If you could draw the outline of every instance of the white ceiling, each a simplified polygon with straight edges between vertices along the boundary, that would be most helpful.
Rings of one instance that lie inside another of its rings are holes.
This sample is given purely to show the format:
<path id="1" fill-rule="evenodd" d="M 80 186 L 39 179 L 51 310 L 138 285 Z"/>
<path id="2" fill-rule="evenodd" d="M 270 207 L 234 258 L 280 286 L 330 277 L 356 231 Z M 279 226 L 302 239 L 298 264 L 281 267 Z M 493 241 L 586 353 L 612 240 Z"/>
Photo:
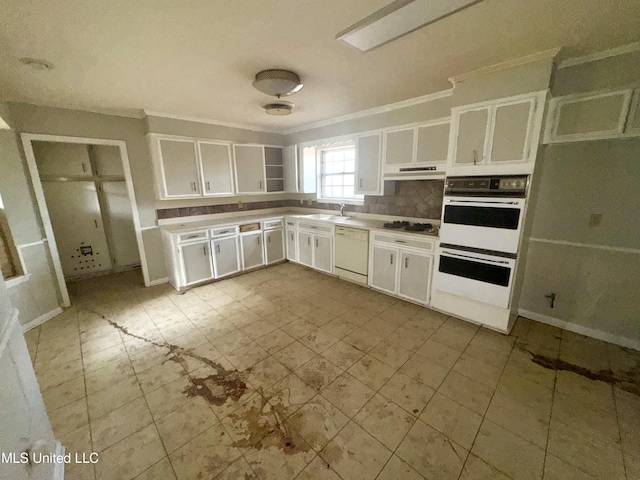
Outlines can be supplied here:
<path id="1" fill-rule="evenodd" d="M 139 113 L 143 109 L 170 114 L 280 129 L 286 129 L 451 88 L 447 77 L 562 45 L 562 56 L 578 56 L 640 40 L 640 0 L 486 0 L 461 12 L 365 54 L 334 40 L 336 34 L 387 4 L 390 0 L 0 0 L 0 95 L 6 100 L 83 109 Z M 301 92 L 288 98 L 299 107 L 288 117 L 268 117 L 259 106 L 272 99 L 251 87 L 254 74 L 265 68 L 289 68 L 299 73 L 306 86 Z M 56 69 L 41 72 L 20 63 L 19 57 L 37 57 L 52 62 Z"/>

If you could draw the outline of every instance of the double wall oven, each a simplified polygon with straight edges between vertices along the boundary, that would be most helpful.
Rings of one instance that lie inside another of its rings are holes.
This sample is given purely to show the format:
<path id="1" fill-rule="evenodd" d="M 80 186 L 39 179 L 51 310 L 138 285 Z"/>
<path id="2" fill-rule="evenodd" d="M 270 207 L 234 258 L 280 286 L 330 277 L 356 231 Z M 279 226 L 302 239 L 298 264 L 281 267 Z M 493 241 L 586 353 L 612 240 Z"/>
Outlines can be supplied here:
<path id="1" fill-rule="evenodd" d="M 443 214 L 440 232 L 439 262 L 434 277 L 434 288 L 446 292 L 504 308 L 509 306 L 524 215 L 528 176 L 497 176 L 493 177 L 451 177 L 446 179 Z"/>

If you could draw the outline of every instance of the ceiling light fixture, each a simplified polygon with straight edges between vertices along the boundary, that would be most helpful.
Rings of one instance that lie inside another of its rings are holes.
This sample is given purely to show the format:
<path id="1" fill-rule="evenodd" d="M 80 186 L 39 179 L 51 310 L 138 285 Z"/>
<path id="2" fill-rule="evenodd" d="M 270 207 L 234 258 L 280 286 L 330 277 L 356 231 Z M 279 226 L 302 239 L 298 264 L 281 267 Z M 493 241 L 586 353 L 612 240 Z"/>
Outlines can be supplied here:
<path id="1" fill-rule="evenodd" d="M 362 51 L 368 51 L 417 30 L 482 1 L 483 0 L 397 0 L 337 34 L 336 38 Z"/>
<path id="2" fill-rule="evenodd" d="M 23 57 L 25 58 L 20 58 L 20 61 L 24 64 L 33 68 L 37 70 L 50 70 L 54 68 L 53 64 L 44 60 L 27 57 Z"/>
<path id="3" fill-rule="evenodd" d="M 256 74 L 253 86 L 258 90 L 268 95 L 274 96 L 278 98 L 296 93 L 303 88 L 300 78 L 296 73 L 287 70 L 273 69 L 268 69 L 260 72 Z"/>
<path id="4" fill-rule="evenodd" d="M 263 107 L 268 115 L 279 116 L 285 116 L 291 114 L 295 106 L 292 102 L 287 102 L 281 101 L 283 102 L 277 102 L 268 104 Z"/>

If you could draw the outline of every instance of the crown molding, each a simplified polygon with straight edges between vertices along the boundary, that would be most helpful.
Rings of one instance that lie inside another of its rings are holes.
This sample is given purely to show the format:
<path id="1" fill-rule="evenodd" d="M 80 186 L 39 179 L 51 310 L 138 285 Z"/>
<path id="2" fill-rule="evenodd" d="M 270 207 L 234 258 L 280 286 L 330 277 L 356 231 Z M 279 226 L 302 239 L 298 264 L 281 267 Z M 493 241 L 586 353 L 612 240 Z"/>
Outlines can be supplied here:
<path id="1" fill-rule="evenodd" d="M 352 113 L 326 120 L 310 123 L 284 130 L 282 133 L 286 135 L 316 128 L 318 128 L 346 121 L 388 112 L 424 103 L 451 96 L 453 92 L 453 88 L 401 101 Z"/>
<path id="2" fill-rule="evenodd" d="M 635 42 L 630 44 L 629 44 L 598 52 L 578 57 L 568 58 L 560 62 L 557 68 L 560 69 L 592 62 L 615 56 L 622 55 L 640 50 L 640 42 Z"/>
<path id="3" fill-rule="evenodd" d="M 145 116 L 151 116 L 191 122 L 200 123 L 219 126 L 261 132 L 279 134 L 283 134 L 282 130 L 259 126 L 255 125 L 227 122 L 200 117 L 178 115 L 148 110 L 143 110 Z"/>
<path id="4" fill-rule="evenodd" d="M 550 58 L 555 58 L 560 51 L 560 47 L 557 47 L 510 60 L 477 69 L 470 72 L 464 73 L 450 77 L 449 80 L 454 87 L 458 83 L 474 78 L 503 70 L 512 68 Z"/>

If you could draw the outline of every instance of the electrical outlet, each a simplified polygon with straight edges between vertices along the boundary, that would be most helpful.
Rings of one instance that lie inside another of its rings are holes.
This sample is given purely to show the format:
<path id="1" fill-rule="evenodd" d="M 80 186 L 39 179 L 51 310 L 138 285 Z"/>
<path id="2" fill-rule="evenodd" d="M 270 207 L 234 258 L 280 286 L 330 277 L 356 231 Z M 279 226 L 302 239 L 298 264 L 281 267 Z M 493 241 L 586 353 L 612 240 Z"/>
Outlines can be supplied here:
<path id="1" fill-rule="evenodd" d="M 239 209 L 243 209 L 244 207 L 243 208 L 243 203 L 242 201 L 238 201 L 238 207 Z"/>
<path id="2" fill-rule="evenodd" d="M 307 205 L 310 206 L 312 205 L 312 200 L 310 199 L 307 200 Z"/>
<path id="3" fill-rule="evenodd" d="M 304 205 L 304 199 L 300 199 L 300 205 Z"/>
<path id="4" fill-rule="evenodd" d="M 596 227 L 600 225 L 602 221 L 602 214 L 600 214 L 592 213 L 590 216 L 588 226 L 591 227 Z"/>

